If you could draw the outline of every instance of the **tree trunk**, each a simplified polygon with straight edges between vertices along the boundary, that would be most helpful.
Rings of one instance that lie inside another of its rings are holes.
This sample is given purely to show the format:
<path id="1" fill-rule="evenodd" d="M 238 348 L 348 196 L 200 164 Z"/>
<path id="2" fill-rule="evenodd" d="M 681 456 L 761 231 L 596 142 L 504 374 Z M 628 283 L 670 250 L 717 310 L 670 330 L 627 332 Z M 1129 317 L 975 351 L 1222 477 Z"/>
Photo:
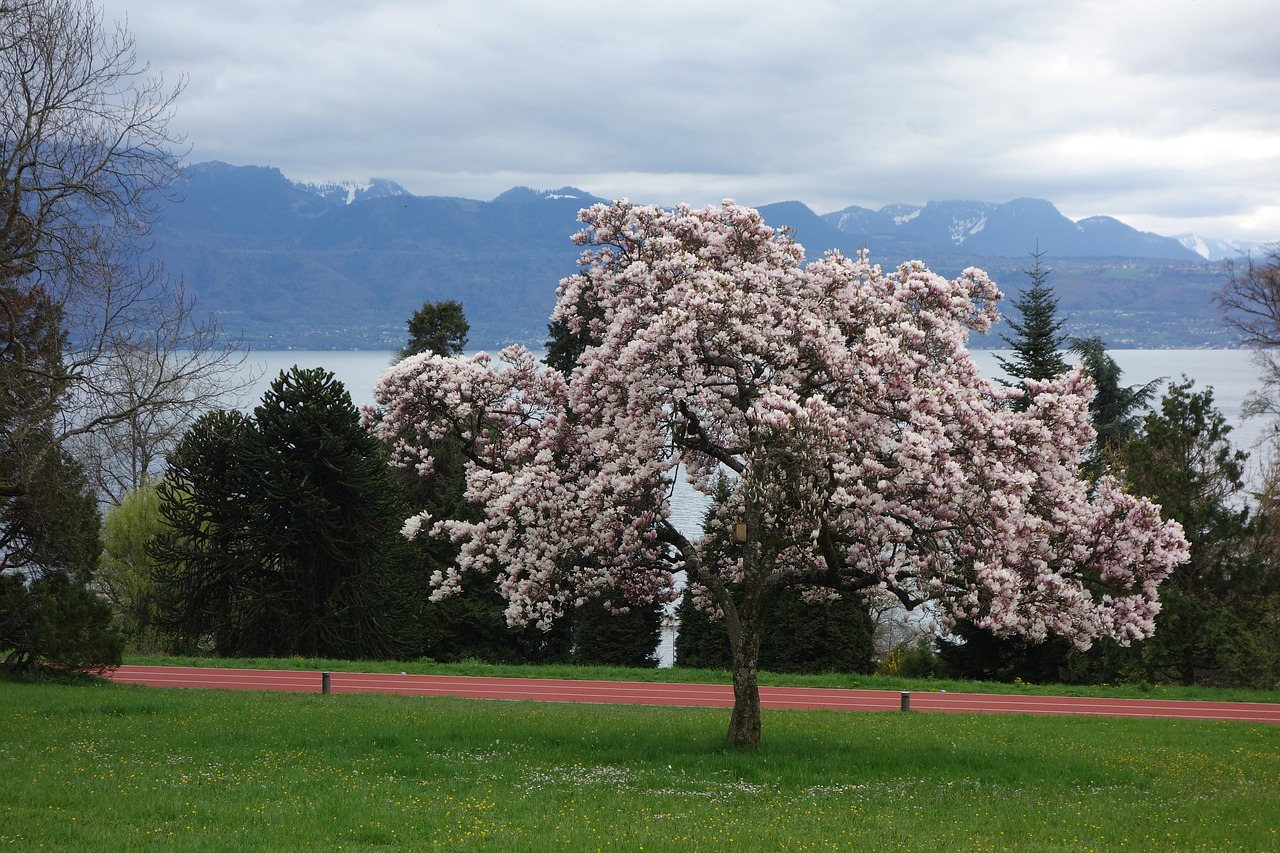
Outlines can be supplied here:
<path id="1" fill-rule="evenodd" d="M 734 702 L 727 738 L 729 745 L 735 749 L 754 749 L 759 746 L 761 737 L 761 714 L 758 684 L 758 669 L 759 653 L 763 628 L 763 613 L 760 607 L 745 607 L 739 615 L 736 630 L 730 629 Z"/>

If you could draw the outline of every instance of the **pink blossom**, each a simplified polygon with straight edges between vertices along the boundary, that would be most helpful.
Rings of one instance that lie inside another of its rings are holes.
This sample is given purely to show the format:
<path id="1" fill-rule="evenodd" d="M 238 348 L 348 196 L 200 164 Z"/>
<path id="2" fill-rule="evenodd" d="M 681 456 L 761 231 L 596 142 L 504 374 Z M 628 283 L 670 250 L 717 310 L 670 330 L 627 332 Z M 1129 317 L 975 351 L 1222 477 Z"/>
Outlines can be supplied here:
<path id="1" fill-rule="evenodd" d="M 732 582 L 767 597 L 784 586 L 802 589 L 811 601 L 875 590 L 912 606 L 936 601 L 945 624 L 965 616 L 996 632 L 1038 640 L 1056 633 L 1084 648 L 1100 636 L 1128 642 L 1151 634 L 1159 584 L 1187 556 L 1184 536 L 1149 501 L 1126 494 L 1110 479 L 1091 489 L 1077 468 L 1093 437 L 1088 415 L 1091 381 L 1079 371 L 1029 387 L 1030 406 L 1020 413 L 1007 404 L 1015 393 L 984 380 L 966 349 L 969 332 L 990 329 L 1001 294 L 984 272 L 970 268 L 951 281 L 912 261 L 892 271 L 833 251 L 806 264 L 801 246 L 737 204 L 667 210 L 620 202 L 583 210 L 579 272 L 561 281 L 553 319 L 594 338 L 567 381 L 519 348 L 468 359 L 415 356 L 387 370 L 376 389 L 378 414 L 366 418 L 392 445 L 394 462 L 431 476 L 431 447 L 447 435 L 462 441 L 471 457 L 466 497 L 483 511 L 483 522 L 437 521 L 431 529 L 460 543 L 459 569 L 488 571 L 510 603 L 508 620 L 544 624 L 589 597 L 621 607 L 671 597 L 671 571 L 686 569 L 701 604 L 736 624 L 752 605 L 728 591 Z M 749 542 L 728 548 L 723 534 L 686 538 L 667 520 L 671 487 L 678 465 L 695 488 L 712 495 L 725 475 L 730 493 L 714 514 L 721 531 L 746 521 Z M 455 590 L 459 572 L 439 575 L 439 590 Z"/>

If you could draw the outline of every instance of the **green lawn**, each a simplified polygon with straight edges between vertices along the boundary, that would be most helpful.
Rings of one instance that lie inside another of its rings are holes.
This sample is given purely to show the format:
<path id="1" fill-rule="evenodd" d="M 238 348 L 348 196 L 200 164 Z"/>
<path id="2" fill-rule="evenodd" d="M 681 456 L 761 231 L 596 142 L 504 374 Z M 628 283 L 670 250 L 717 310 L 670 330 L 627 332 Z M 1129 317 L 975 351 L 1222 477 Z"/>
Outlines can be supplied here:
<path id="1" fill-rule="evenodd" d="M 180 850 L 405 849 L 502 850 L 1114 850 L 1280 850 L 1280 727 L 1234 723 L 1049 717 L 795 711 L 765 711 L 763 748 L 741 755 L 722 748 L 727 710 L 493 702 L 347 694 L 332 695 L 160 689 L 103 683 L 71 684 L 0 683 L 0 845 L 17 849 L 128 850 L 152 847 Z"/>

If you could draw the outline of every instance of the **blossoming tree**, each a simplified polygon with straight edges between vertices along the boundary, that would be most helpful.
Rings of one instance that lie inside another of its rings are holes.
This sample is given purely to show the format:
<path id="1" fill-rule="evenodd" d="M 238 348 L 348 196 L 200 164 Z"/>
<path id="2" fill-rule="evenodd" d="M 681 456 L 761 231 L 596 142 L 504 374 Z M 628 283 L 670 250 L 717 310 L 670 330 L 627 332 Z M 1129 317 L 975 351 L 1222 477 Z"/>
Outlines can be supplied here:
<path id="1" fill-rule="evenodd" d="M 1158 585 L 1185 556 L 1183 532 L 1148 501 L 1127 495 L 1109 478 L 1092 487 L 1078 476 L 1078 461 L 1090 444 L 1089 381 L 1078 371 L 1020 390 L 995 387 L 981 376 L 965 347 L 969 330 L 987 330 L 995 320 L 999 291 L 982 271 L 971 269 L 949 282 L 915 261 L 890 272 L 834 252 L 808 263 L 790 234 L 767 227 L 756 211 L 733 204 L 671 211 L 621 202 L 584 209 L 580 271 L 562 282 L 553 319 L 589 343 L 568 380 L 517 346 L 503 351 L 499 367 L 486 355 L 457 359 L 419 354 L 389 369 L 378 382 L 376 429 L 393 444 L 395 461 L 431 477 L 433 445 L 449 434 L 468 449 L 468 499 L 484 509 L 479 522 L 411 516 L 404 534 L 450 536 L 462 546 L 458 565 L 432 578 L 439 597 L 457 590 L 465 571 L 487 571 L 509 602 L 508 621 L 544 624 L 593 596 L 620 608 L 672 594 L 672 570 L 684 569 L 701 606 L 726 620 L 732 648 L 735 703 L 727 739 L 737 748 L 759 743 L 758 649 L 770 599 L 785 587 L 799 589 L 816 605 L 843 595 L 892 594 L 910 608 L 934 601 L 946 620 L 962 616 L 1003 635 L 1064 635 L 1083 648 L 1102 635 L 1125 643 L 1153 632 Z M 678 475 L 709 496 L 721 487 L 709 535 L 691 539 L 667 517 L 672 485 Z M 1024 412 L 1006 404 L 1012 395 L 1029 397 Z"/>

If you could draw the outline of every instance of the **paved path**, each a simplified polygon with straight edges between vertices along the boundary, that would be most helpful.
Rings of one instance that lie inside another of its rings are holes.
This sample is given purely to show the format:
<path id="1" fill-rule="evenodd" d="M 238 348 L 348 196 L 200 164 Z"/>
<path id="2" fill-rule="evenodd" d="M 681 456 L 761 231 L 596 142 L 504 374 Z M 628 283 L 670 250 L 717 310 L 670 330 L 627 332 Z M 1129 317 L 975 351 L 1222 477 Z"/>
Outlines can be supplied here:
<path id="1" fill-rule="evenodd" d="M 722 707 L 732 707 L 732 689 L 726 685 L 632 682 L 611 682 L 541 679 L 351 673 L 334 671 L 329 677 L 331 693 L 386 693 L 429 696 L 450 696 L 479 699 Z M 965 713 L 1007 713 L 1236 720 L 1280 724 L 1280 704 L 1183 701 L 1148 699 L 1104 699 L 931 692 L 912 692 L 909 697 L 910 711 Z M 322 692 L 322 672 L 304 671 L 174 667 L 120 666 L 108 676 L 117 682 L 176 687 Z M 764 708 L 814 708 L 867 711 L 901 711 L 903 694 L 893 691 L 813 688 L 760 687 L 761 701 Z"/>

